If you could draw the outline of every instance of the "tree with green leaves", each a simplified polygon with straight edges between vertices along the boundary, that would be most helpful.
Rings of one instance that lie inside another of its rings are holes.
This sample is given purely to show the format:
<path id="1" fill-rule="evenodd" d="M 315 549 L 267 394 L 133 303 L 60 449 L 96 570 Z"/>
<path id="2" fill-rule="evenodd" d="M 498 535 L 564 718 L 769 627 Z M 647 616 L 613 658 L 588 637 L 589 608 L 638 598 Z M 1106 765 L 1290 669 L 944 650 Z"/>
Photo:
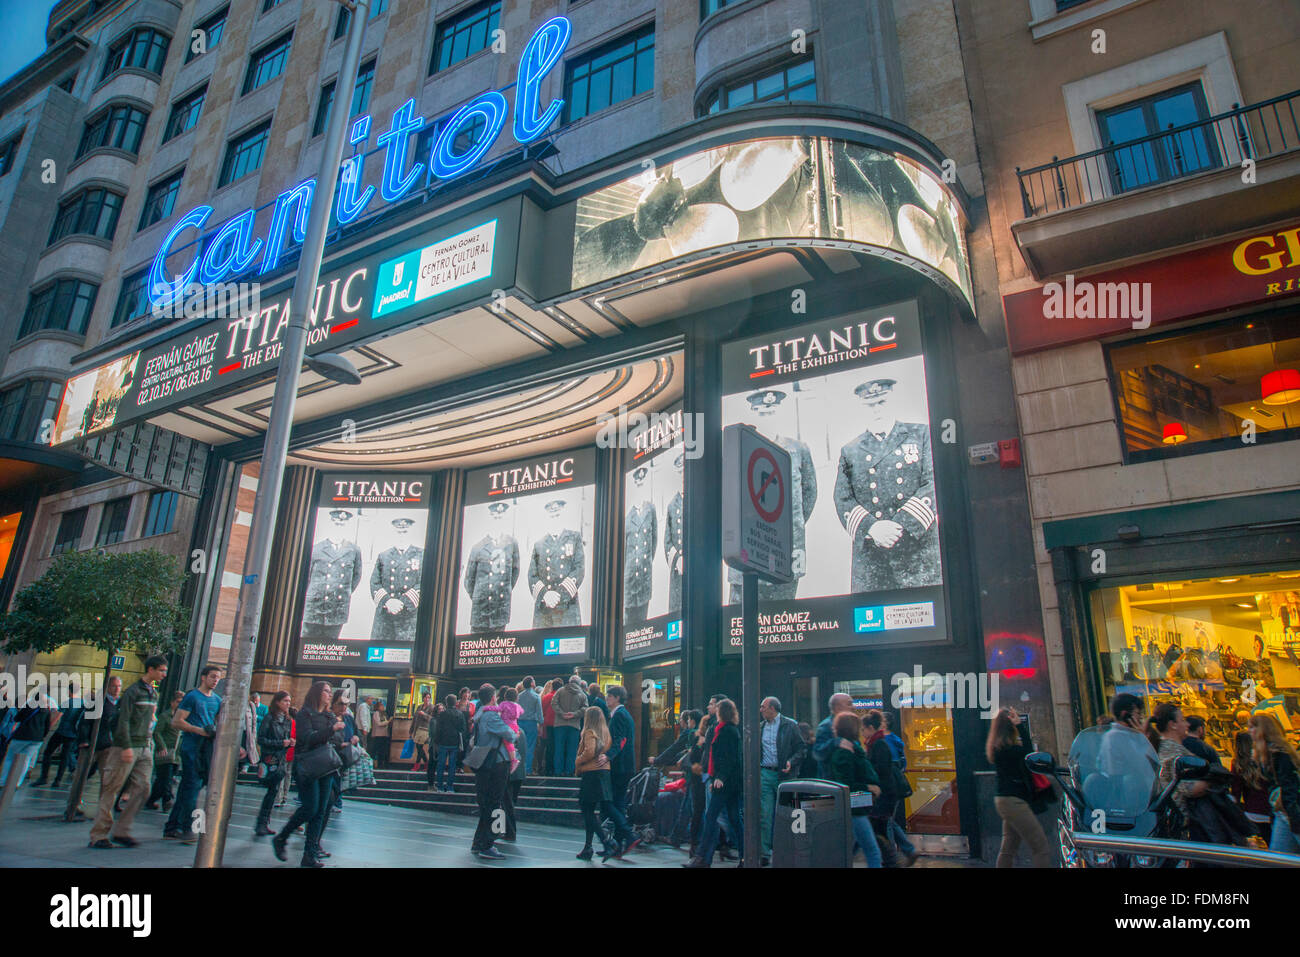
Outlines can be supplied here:
<path id="1" fill-rule="evenodd" d="M 0 646 L 9 654 L 26 652 L 49 653 L 75 641 L 100 650 L 106 654 L 105 683 L 110 675 L 113 656 L 124 650 L 146 655 L 157 653 L 178 653 L 185 649 L 190 610 L 179 605 L 178 594 L 186 576 L 176 558 L 152 549 L 130 552 L 72 551 L 61 554 L 40 579 L 28 585 L 16 596 L 9 611 L 0 618 Z M 90 761 L 87 753 L 79 763 L 64 820 L 75 819 Z M 96 738 L 98 718 L 89 727 L 91 743 Z"/>

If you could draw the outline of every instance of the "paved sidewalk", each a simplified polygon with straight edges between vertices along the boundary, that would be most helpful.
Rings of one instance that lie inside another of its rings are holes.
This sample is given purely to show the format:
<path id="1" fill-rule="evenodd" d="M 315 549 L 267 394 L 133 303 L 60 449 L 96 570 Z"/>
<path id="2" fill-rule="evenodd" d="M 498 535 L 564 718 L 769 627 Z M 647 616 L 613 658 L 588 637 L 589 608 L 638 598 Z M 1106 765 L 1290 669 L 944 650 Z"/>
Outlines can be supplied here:
<path id="1" fill-rule="evenodd" d="M 477 818 L 350 801 L 344 798 L 345 813 L 335 813 L 321 843 L 333 856 L 325 863 L 334 867 L 562 867 L 631 869 L 677 867 L 687 861 L 687 853 L 660 844 L 636 849 L 621 860 L 583 862 L 574 858 L 582 843 L 581 831 L 552 825 L 520 824 L 517 843 L 496 843 L 507 859 L 499 862 L 483 861 L 468 851 Z M 89 849 L 90 820 L 67 824 L 62 821 L 68 790 L 23 786 L 0 827 L 0 868 L 149 868 L 192 867 L 195 846 L 161 839 L 166 814 L 141 809 L 132 836 L 142 842 L 137 848 Z M 263 792 L 259 786 L 238 786 L 224 857 L 225 866 L 296 868 L 301 855 L 302 835 L 289 839 L 287 863 L 276 861 L 268 837 L 254 839 L 252 831 Z M 981 867 L 981 862 L 948 858 L 922 858 L 917 868 Z M 93 813 L 98 797 L 98 781 L 91 779 L 81 805 Z M 273 813 L 272 828 L 282 826 L 295 806 L 291 794 L 289 804 Z"/>

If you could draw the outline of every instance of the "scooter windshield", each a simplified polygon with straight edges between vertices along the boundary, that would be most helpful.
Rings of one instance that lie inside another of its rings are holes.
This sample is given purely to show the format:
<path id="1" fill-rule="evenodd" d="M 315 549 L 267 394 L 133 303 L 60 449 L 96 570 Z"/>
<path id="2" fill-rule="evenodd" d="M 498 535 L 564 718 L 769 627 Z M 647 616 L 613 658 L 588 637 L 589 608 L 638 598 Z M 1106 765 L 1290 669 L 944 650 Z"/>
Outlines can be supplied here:
<path id="1" fill-rule="evenodd" d="M 1159 767 L 1158 757 L 1143 734 L 1115 725 L 1102 728 L 1090 728 L 1079 734 L 1072 743 L 1068 760 L 1073 785 L 1084 797 L 1089 810 L 1083 826 L 1096 831 L 1123 831 L 1146 835 L 1153 832 L 1156 822 L 1155 815 L 1147 810 L 1155 789 Z"/>

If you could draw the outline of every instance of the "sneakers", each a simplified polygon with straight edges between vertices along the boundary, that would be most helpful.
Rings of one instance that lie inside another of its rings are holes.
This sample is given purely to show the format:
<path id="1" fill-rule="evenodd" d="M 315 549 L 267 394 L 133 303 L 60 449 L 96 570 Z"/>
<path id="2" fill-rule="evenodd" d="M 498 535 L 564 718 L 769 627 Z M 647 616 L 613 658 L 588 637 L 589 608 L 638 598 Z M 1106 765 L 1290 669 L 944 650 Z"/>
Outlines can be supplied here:
<path id="1" fill-rule="evenodd" d="M 178 830 L 164 830 L 163 835 L 163 840 L 182 840 L 185 836 L 185 832 Z"/>
<path id="2" fill-rule="evenodd" d="M 286 849 L 286 839 L 278 834 L 272 838 L 271 844 L 275 857 L 282 862 L 287 860 Z"/>
<path id="3" fill-rule="evenodd" d="M 700 857 L 692 857 L 688 862 L 682 865 L 684 868 L 693 869 L 708 869 L 710 864 Z"/>
<path id="4" fill-rule="evenodd" d="M 503 860 L 507 857 L 494 847 L 478 851 L 477 856 L 482 859 L 489 860 Z"/>

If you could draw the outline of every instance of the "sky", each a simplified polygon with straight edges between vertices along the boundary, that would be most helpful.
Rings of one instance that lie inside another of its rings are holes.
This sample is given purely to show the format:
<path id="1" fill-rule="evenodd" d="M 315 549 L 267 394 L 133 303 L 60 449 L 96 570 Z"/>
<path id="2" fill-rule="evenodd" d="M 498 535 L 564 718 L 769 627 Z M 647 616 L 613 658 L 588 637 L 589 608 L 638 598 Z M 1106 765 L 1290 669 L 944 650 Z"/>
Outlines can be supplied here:
<path id="1" fill-rule="evenodd" d="M 50 11 L 57 0 L 0 0 L 0 82 L 6 80 L 45 51 L 44 33 Z"/>

